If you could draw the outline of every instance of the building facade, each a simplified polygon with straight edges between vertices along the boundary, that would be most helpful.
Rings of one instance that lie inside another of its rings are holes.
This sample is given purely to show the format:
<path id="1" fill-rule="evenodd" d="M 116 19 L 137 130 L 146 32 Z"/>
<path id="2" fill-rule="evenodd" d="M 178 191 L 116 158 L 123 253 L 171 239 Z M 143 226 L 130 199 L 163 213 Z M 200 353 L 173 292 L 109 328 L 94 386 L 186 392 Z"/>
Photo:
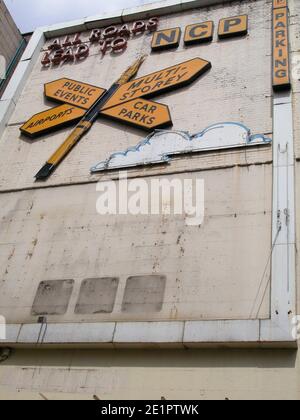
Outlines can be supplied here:
<path id="1" fill-rule="evenodd" d="M 296 0 L 219 1 L 215 0 L 174 0 L 36 30 L 0 102 L 0 226 L 0 310 L 2 326 L 0 373 L 0 398 L 20 398 L 131 399 L 300 399 L 299 321 L 298 197 L 299 155 L 299 21 L 300 3 Z M 135 64 L 142 55 L 146 61 Z"/>
<path id="2" fill-rule="evenodd" d="M 0 93 L 0 98 L 5 88 L 9 78 L 10 78 L 26 46 L 26 40 L 21 34 L 11 16 L 4 2 L 0 0 L 0 54 L 1 58 Z"/>

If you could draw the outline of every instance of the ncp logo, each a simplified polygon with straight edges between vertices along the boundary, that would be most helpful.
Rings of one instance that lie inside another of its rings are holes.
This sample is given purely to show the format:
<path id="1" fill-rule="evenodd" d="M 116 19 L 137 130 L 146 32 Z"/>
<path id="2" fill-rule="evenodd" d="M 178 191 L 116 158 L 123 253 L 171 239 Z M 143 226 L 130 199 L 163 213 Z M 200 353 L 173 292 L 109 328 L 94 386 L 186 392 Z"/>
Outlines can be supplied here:
<path id="1" fill-rule="evenodd" d="M 6 60 L 4 56 L 0 55 L 0 80 L 6 78 Z"/>
<path id="2" fill-rule="evenodd" d="M 6 319 L 2 316 L 0 316 L 0 340 L 6 340 Z"/>

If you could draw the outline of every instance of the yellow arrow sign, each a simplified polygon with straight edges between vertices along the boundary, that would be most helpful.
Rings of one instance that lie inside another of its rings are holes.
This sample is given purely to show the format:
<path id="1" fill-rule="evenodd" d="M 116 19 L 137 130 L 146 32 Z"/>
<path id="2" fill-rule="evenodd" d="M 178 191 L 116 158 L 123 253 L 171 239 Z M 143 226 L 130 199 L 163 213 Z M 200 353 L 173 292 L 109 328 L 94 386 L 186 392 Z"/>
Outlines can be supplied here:
<path id="1" fill-rule="evenodd" d="M 20 128 L 20 130 L 22 133 L 32 137 L 49 132 L 55 127 L 61 127 L 78 120 L 85 114 L 85 110 L 77 107 L 65 104 L 37 114 L 35 115 Z"/>
<path id="2" fill-rule="evenodd" d="M 59 102 L 66 103 L 80 107 L 87 110 L 94 104 L 105 91 L 106 90 L 95 86 L 84 83 L 79 82 L 71 79 L 64 78 L 45 84 L 45 96 L 49 99 Z"/>
<path id="3" fill-rule="evenodd" d="M 37 114 L 21 127 L 21 132 L 32 137 L 39 134 L 44 133 L 78 119 L 80 122 L 66 140 L 56 151 L 36 175 L 36 180 L 47 179 L 66 155 L 92 126 L 98 115 L 109 117 L 139 127 L 151 130 L 173 124 L 171 118 L 168 106 L 143 99 L 148 97 L 168 91 L 191 83 L 211 68 L 211 63 L 200 58 L 196 58 L 153 73 L 129 82 L 136 74 L 145 57 L 141 57 L 128 69 L 122 75 L 111 87 L 108 91 L 98 87 L 65 78 L 54 81 L 45 85 L 45 96 L 58 102 L 64 102 L 62 106 Z"/>
<path id="4" fill-rule="evenodd" d="M 120 105 L 107 110 L 101 111 L 100 115 L 104 115 L 123 122 L 146 129 L 152 130 L 164 127 L 170 125 L 171 118 L 168 106 L 151 101 L 149 101 L 142 99 L 137 99 Z"/>
<path id="5" fill-rule="evenodd" d="M 149 97 L 154 95 L 160 93 L 180 87 L 192 82 L 205 72 L 211 68 L 211 63 L 200 58 L 196 58 L 191 60 L 151 74 L 122 85 L 109 101 L 108 101 L 104 109 L 107 109 L 129 101 L 136 98 L 145 97 Z"/>
<path id="6" fill-rule="evenodd" d="M 122 85 L 103 107 L 99 114 L 146 129 L 155 129 L 173 125 L 168 106 L 151 101 L 147 101 L 143 98 L 148 97 L 189 84 L 211 68 L 211 63 L 199 57 L 147 75 Z M 67 78 L 62 78 L 45 84 L 44 91 L 46 97 L 60 103 L 73 105 L 73 107 L 67 106 L 58 107 L 35 115 L 21 127 L 21 133 L 34 137 L 76 120 L 83 116 L 81 109 L 89 110 L 106 91 L 99 87 Z M 133 101 L 139 99 L 141 101 Z"/>

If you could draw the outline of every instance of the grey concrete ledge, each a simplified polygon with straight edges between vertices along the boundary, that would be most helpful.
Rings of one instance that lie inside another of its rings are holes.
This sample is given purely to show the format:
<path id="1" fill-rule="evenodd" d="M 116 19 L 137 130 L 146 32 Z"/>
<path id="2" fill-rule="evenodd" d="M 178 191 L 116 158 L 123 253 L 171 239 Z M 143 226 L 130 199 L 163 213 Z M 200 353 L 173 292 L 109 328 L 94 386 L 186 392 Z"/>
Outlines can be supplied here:
<path id="1" fill-rule="evenodd" d="M 185 323 L 183 322 L 177 322 L 143 322 L 121 323 L 117 323 L 114 336 L 114 344 L 120 347 L 148 345 L 156 345 L 163 347 L 174 345 L 177 347 L 183 347 L 183 339 Z"/>
<path id="2" fill-rule="evenodd" d="M 46 38 L 49 38 L 66 35 L 76 32 L 80 32 L 95 28 L 99 28 L 116 24 L 125 23 L 136 20 L 157 16 L 162 16 L 167 14 L 178 13 L 196 8 L 207 7 L 219 4 L 224 4 L 233 0 L 163 0 L 163 1 L 151 3 L 128 9 L 123 9 L 117 12 L 95 16 L 87 17 L 79 20 L 64 22 L 44 28 L 43 31 Z"/>
<path id="3" fill-rule="evenodd" d="M 221 347 L 236 348 L 259 348 L 263 347 L 284 348 L 297 348 L 297 341 L 293 339 L 286 325 L 280 325 L 279 329 L 274 329 L 271 320 L 259 321 L 248 321 L 225 321 L 153 322 L 93 323 L 29 324 L 16 324 L 7 326 L 7 340 L 0 340 L 0 347 L 10 347 L 14 348 L 23 347 L 35 348 L 40 347 L 65 348 L 69 347 L 78 348 L 172 348 L 217 348 Z M 260 332 L 262 328 L 272 328 L 273 334 L 271 340 L 266 342 Z"/>

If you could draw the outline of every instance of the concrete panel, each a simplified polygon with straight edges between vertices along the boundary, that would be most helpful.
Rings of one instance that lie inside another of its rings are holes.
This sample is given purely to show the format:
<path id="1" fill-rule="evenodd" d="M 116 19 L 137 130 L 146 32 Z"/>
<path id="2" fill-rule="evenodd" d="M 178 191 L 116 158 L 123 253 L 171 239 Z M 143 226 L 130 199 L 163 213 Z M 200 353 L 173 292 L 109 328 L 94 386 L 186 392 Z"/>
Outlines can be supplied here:
<path id="1" fill-rule="evenodd" d="M 85 25 L 85 19 L 83 18 L 81 19 L 75 20 L 73 21 L 56 24 L 49 26 L 44 32 L 45 37 L 48 38 L 63 36 L 68 34 L 72 34 L 78 32 L 82 32 L 87 29 Z"/>
<path id="2" fill-rule="evenodd" d="M 44 281 L 40 283 L 32 308 L 32 316 L 43 315 L 63 315 L 66 313 L 71 295 L 72 294 L 74 281 L 72 280 L 59 280 L 55 281 Z"/>
<path id="3" fill-rule="evenodd" d="M 176 322 L 154 323 L 145 323 L 118 323 L 116 326 L 116 330 L 114 336 L 114 343 L 117 347 L 118 344 L 123 345 L 127 343 L 139 345 L 160 343 L 161 345 L 166 344 L 175 344 L 178 346 L 183 340 L 184 323 Z"/>
<path id="4" fill-rule="evenodd" d="M 119 282 L 119 278 L 101 278 L 97 279 L 87 279 L 82 282 L 81 288 L 77 304 L 76 303 L 75 313 L 81 315 L 93 314 L 108 313 L 112 313 L 113 311 Z"/>
<path id="5" fill-rule="evenodd" d="M 165 295 L 166 283 L 167 280 L 165 276 L 140 276 L 136 277 L 131 277 L 127 280 L 125 290 L 122 306 L 122 311 L 126 313 L 149 313 L 160 312 L 162 309 Z"/>
<path id="6" fill-rule="evenodd" d="M 21 61 L 34 60 L 38 56 L 39 56 L 41 48 L 43 47 L 45 41 L 45 37 L 44 32 L 47 28 L 38 28 L 33 34 L 30 39 L 25 51 L 24 52 L 21 58 Z"/>
<path id="7" fill-rule="evenodd" d="M 202 342 L 211 343 L 232 343 L 236 342 L 243 343 L 258 343 L 260 339 L 259 334 L 259 321 L 247 321 L 243 322 L 239 321 L 219 321 L 217 322 L 188 322 L 185 324 L 184 339 L 184 345 L 189 346 L 198 345 Z"/>
<path id="8" fill-rule="evenodd" d="M 182 10 L 186 10 L 194 8 L 203 7 L 207 7 L 219 4 L 221 2 L 218 0 L 181 0 L 181 4 Z M 224 4 L 231 0 L 223 0 L 223 2 Z"/>
<path id="9" fill-rule="evenodd" d="M 10 344 L 14 344 L 17 343 L 18 338 L 21 328 L 21 326 L 19 325 L 9 324 L 11 325 L 6 325 L 6 338 L 5 340 L 1 340 L 0 338 L 0 346 L 2 347 L 7 345 L 8 347 Z"/>
<path id="10" fill-rule="evenodd" d="M 17 343 L 24 344 L 32 345 L 33 343 L 37 345 L 40 343 L 45 332 L 46 328 L 45 329 L 46 326 L 42 324 L 25 324 L 27 325 L 22 325 L 17 339 Z"/>
<path id="11" fill-rule="evenodd" d="M 108 26 L 120 24 L 122 23 L 122 15 L 123 11 L 119 12 L 106 14 L 102 14 L 97 16 L 91 16 L 86 18 L 85 21 L 85 25 L 88 29 L 101 28 L 110 27 Z"/>
<path id="12" fill-rule="evenodd" d="M 43 344 L 66 344 L 70 345 L 79 344 L 81 345 L 88 344 L 100 345 L 102 343 L 112 343 L 115 327 L 115 323 L 95 324 L 86 324 L 52 324 L 48 325 L 46 334 L 43 340 Z"/>
<path id="13" fill-rule="evenodd" d="M 125 22 L 129 22 L 141 19 L 145 19 L 150 18 L 156 16 L 161 16 L 167 13 L 169 14 L 179 12 L 182 10 L 181 3 L 180 1 L 168 0 L 161 0 L 163 1 L 142 5 L 144 6 L 137 7 L 130 9 L 125 9 L 122 16 L 122 20 Z"/>

